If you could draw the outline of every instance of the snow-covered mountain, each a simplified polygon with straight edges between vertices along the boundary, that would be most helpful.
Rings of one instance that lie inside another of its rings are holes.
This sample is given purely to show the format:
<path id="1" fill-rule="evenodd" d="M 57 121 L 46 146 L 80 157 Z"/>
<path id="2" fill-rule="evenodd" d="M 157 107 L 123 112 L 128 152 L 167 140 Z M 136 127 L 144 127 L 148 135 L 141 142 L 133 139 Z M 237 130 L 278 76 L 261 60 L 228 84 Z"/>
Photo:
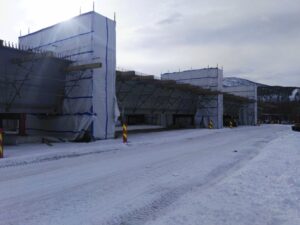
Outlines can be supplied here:
<path id="1" fill-rule="evenodd" d="M 289 87 L 273 86 L 269 86 L 267 87 L 258 87 L 258 100 L 262 101 L 263 102 L 272 102 L 276 103 L 285 102 L 300 102 L 300 88 L 294 87 Z"/>
<path id="2" fill-rule="evenodd" d="M 262 84 L 251 81 L 246 79 L 234 77 L 224 77 L 223 80 L 223 86 L 227 87 L 242 86 L 240 85 L 245 86 L 253 85 L 262 86 L 267 86 L 267 85 Z"/>
<path id="3" fill-rule="evenodd" d="M 223 86 L 228 87 L 241 86 L 257 85 L 258 89 L 258 100 L 264 102 L 271 102 L 275 103 L 286 102 L 300 102 L 300 88 L 298 87 L 289 87 L 275 86 L 271 86 L 259 83 L 254 82 L 246 79 L 234 77 L 225 77 L 223 80 Z"/>

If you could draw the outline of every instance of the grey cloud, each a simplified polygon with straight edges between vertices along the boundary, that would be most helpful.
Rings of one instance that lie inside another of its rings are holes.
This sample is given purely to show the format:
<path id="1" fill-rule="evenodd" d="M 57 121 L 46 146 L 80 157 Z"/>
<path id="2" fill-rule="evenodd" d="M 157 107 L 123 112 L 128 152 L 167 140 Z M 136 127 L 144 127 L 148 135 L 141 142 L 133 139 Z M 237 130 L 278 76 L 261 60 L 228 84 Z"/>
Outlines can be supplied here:
<path id="1" fill-rule="evenodd" d="M 166 18 L 157 22 L 157 25 L 163 25 L 172 24 L 177 22 L 181 20 L 183 16 L 183 15 L 179 13 L 175 13 Z"/>
<path id="2" fill-rule="evenodd" d="M 300 36 L 300 13 L 288 13 L 286 14 L 279 14 L 267 16 L 259 18 L 251 18 L 245 21 L 234 23 L 223 27 L 216 27 L 212 25 L 200 26 L 194 24 L 186 23 L 183 21 L 179 24 L 171 24 L 178 21 L 177 17 L 173 16 L 159 22 L 158 25 L 163 25 L 168 24 L 173 27 L 166 29 L 159 26 L 145 27 L 139 31 L 142 37 L 137 41 L 139 46 L 143 48 L 171 45 L 195 45 L 211 43 L 219 44 L 218 43 L 233 45 L 251 43 L 277 42 L 281 40 Z"/>
<path id="3" fill-rule="evenodd" d="M 287 70 L 280 72 L 259 73 L 252 73 L 242 76 L 248 79 L 251 79 L 264 84 L 272 85 L 285 86 L 300 87 L 300 80 L 299 78 L 300 74 L 300 70 L 298 71 L 289 71 L 287 68 Z"/>
<path id="4" fill-rule="evenodd" d="M 187 2 L 180 0 L 173 1 L 166 0 L 170 9 L 161 13 L 160 15 L 166 14 L 170 16 L 141 25 L 136 30 L 136 36 L 130 40 L 133 48 L 127 48 L 126 51 L 133 51 L 144 60 L 140 65 L 140 69 L 143 63 L 145 69 L 151 73 L 158 73 L 162 71 L 174 70 L 191 67 L 198 68 L 202 66 L 215 63 L 224 66 L 225 75 L 231 76 L 235 75 L 244 77 L 248 79 L 269 84 L 296 85 L 300 86 L 300 67 L 297 62 L 300 57 L 300 2 L 289 0 L 254 0 L 250 1 L 236 0 L 221 1 L 217 0 L 203 1 L 191 0 Z M 174 13 L 174 9 L 178 10 L 182 16 L 178 19 Z M 157 65 L 153 59 L 163 63 Z"/>
<path id="5" fill-rule="evenodd" d="M 171 0 L 96 0 L 97 11 L 105 15 L 112 15 L 113 11 L 117 12 L 117 38 L 118 44 L 117 57 L 118 64 L 152 74 L 175 70 L 179 68 L 198 68 L 203 66 L 220 64 L 224 66 L 225 74 L 232 75 L 246 76 L 259 82 L 283 84 L 296 84 L 300 86 L 300 67 L 299 63 L 300 53 L 300 0 L 294 0 Z M 0 15 L 0 32 L 5 39 L 13 40 L 18 36 L 20 24 L 23 22 L 26 30 L 29 21 L 25 14 L 31 15 L 34 11 L 29 6 L 25 12 L 21 4 L 13 5 L 12 1 L 7 1 L 5 7 L 7 12 L 13 11 L 17 13 Z M 41 24 L 37 18 L 33 23 L 42 28 Z M 56 15 L 53 15 L 52 21 L 56 21 Z"/>
<path id="6" fill-rule="evenodd" d="M 296 13 L 292 14 L 282 14 L 269 16 L 267 20 L 263 18 L 257 18 L 241 23 L 233 24 L 230 26 L 219 29 L 196 29 L 192 32 L 190 34 L 187 41 L 194 43 L 205 42 L 225 42 L 234 44 L 251 42 L 252 43 L 258 43 L 266 41 L 275 41 L 282 38 L 287 38 L 292 37 L 300 35 L 300 13 Z"/>

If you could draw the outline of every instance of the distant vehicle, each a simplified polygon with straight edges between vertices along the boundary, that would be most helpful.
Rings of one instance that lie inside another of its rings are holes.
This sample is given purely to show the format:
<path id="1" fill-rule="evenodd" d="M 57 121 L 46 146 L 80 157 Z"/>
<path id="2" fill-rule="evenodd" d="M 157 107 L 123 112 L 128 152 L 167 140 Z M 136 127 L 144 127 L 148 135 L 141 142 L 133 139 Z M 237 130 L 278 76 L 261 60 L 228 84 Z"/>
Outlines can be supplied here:
<path id="1" fill-rule="evenodd" d="M 297 131 L 299 131 L 300 133 L 300 123 L 296 123 L 293 127 L 292 125 L 292 130 Z"/>

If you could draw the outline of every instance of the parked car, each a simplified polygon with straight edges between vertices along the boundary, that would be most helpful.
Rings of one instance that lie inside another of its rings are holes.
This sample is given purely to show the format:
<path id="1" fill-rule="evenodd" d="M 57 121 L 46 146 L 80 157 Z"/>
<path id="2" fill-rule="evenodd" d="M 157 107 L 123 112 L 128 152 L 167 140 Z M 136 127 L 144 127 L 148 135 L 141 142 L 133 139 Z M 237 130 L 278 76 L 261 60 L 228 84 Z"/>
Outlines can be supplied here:
<path id="1" fill-rule="evenodd" d="M 296 123 L 293 127 L 292 125 L 292 130 L 297 131 L 299 131 L 300 133 L 300 123 Z"/>

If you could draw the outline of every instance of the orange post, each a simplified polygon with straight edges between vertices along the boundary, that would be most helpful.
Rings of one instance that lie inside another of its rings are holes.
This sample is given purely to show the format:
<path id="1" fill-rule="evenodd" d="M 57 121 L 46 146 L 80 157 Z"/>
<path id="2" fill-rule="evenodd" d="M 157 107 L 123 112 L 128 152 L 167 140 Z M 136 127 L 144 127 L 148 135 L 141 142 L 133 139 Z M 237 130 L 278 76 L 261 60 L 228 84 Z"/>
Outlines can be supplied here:
<path id="1" fill-rule="evenodd" d="M 124 122 L 122 127 L 123 129 L 123 143 L 127 143 L 127 124 L 125 123 Z"/>
<path id="2" fill-rule="evenodd" d="M 3 131 L 0 127 L 0 158 L 3 158 L 4 157 L 3 146 Z"/>

